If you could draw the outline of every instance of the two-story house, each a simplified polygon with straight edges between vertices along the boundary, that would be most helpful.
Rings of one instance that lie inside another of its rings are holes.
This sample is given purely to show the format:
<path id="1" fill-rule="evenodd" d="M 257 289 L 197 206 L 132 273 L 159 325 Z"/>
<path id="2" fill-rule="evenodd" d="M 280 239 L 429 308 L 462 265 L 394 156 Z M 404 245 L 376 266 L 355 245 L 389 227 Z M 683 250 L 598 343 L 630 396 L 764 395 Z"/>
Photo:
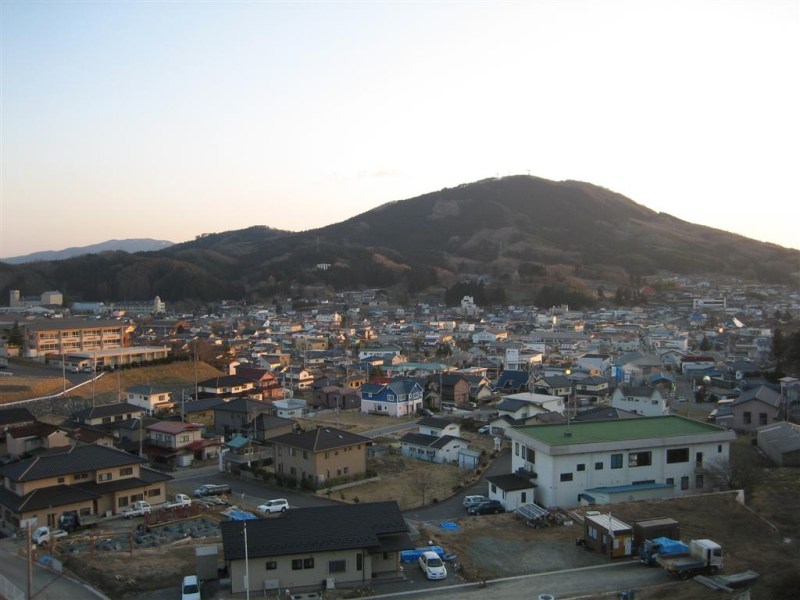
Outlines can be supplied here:
<path id="1" fill-rule="evenodd" d="M 143 466 L 146 460 L 109 446 L 84 445 L 75 447 L 69 446 L 1 467 L 0 474 L 3 484 L 0 490 L 0 523 L 6 531 L 15 532 L 25 520 L 34 519 L 38 525 L 58 526 L 59 517 L 63 512 L 74 511 L 83 516 L 115 514 L 137 500 L 146 500 L 152 504 L 166 502 L 166 483 L 171 477 Z"/>
<path id="2" fill-rule="evenodd" d="M 373 441 L 369 438 L 331 427 L 318 427 L 311 430 L 285 434 L 271 439 L 274 450 L 274 462 L 276 475 L 293 479 L 298 483 L 306 482 L 316 487 L 330 482 L 338 478 L 358 476 L 366 473 L 367 448 Z"/>
<path id="3" fill-rule="evenodd" d="M 219 454 L 222 443 L 216 439 L 203 439 L 201 427 L 195 424 L 176 421 L 160 421 L 147 426 L 148 439 L 144 451 L 153 464 L 165 464 L 170 467 L 191 465 L 194 459 L 205 460 L 216 458 Z"/>
<path id="4" fill-rule="evenodd" d="M 0 456 L 7 454 L 6 432 L 9 428 L 19 426 L 33 424 L 36 420 L 35 416 L 31 413 L 29 409 L 24 407 L 14 407 L 0 410 Z"/>
<path id="5" fill-rule="evenodd" d="M 468 441 L 460 436 L 460 427 L 457 423 L 437 417 L 425 417 L 418 422 L 418 431 L 404 434 L 400 439 L 401 451 L 403 456 L 436 463 L 459 463 L 459 456 L 470 449 Z"/>
<path id="6" fill-rule="evenodd" d="M 667 394 L 662 386 L 635 386 L 623 384 L 617 387 L 612 394 L 610 406 L 645 416 L 661 416 L 671 414 L 667 399 Z"/>
<path id="7" fill-rule="evenodd" d="M 247 398 L 237 398 L 226 402 L 216 404 L 213 408 L 214 414 L 214 431 L 228 438 L 238 434 L 247 436 L 251 435 L 253 419 L 262 414 L 269 415 L 276 413 L 273 403 Z"/>
<path id="8" fill-rule="evenodd" d="M 173 409 L 174 404 L 171 400 L 171 393 L 166 389 L 145 384 L 140 384 L 125 389 L 127 403 L 142 408 L 146 415 L 151 416 L 157 413 L 167 413 Z"/>
<path id="9" fill-rule="evenodd" d="M 386 383 L 366 383 L 361 388 L 361 413 L 370 414 L 381 414 L 396 417 L 414 414 L 422 407 L 424 391 L 422 387 L 415 379 L 399 378 Z"/>
<path id="10" fill-rule="evenodd" d="M 198 393 L 198 399 L 213 397 L 217 397 L 228 398 L 240 396 L 253 395 L 259 391 L 255 389 L 255 382 L 249 379 L 235 375 L 229 375 L 212 378 L 197 383 Z"/>
<path id="11" fill-rule="evenodd" d="M 760 386 L 743 391 L 731 404 L 729 408 L 730 418 L 721 412 L 717 416 L 716 422 L 723 424 L 737 431 L 753 433 L 760 427 L 776 423 L 782 421 L 781 406 L 781 394 L 772 388 L 765 386 Z"/>

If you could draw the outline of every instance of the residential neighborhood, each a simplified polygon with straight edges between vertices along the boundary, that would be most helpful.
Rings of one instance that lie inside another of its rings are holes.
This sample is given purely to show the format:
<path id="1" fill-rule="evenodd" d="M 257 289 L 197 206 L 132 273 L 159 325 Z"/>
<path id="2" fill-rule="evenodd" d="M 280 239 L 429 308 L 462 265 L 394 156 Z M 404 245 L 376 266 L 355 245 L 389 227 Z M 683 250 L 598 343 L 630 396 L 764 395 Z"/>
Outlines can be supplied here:
<path id="1" fill-rule="evenodd" d="M 483 486 L 484 497 L 507 514 L 573 515 L 603 507 L 725 492 L 722 474 L 736 468 L 733 446 L 743 439 L 776 466 L 794 468 L 800 464 L 800 373 L 777 371 L 774 339 L 799 310 L 800 294 L 779 288 L 744 294 L 736 283 L 717 283 L 712 294 L 702 283 L 686 278 L 676 288 L 641 306 L 583 311 L 561 307 L 478 307 L 464 299 L 469 309 L 419 304 L 412 308 L 393 306 L 376 290 L 343 293 L 299 310 L 223 303 L 204 314 L 174 313 L 163 302 L 143 303 L 160 311 L 138 316 L 90 314 L 52 302 L 57 293 L 42 295 L 42 303 L 22 302 L 17 294 L 0 314 L 0 352 L 9 376 L 0 385 L 52 379 L 60 383 L 36 396 L 4 391 L 0 415 L 0 527 L 7 536 L 19 535 L 30 523 L 57 527 L 73 513 L 85 523 L 108 523 L 131 515 L 130 506 L 168 506 L 184 473 L 199 472 L 266 485 L 262 496 L 307 493 L 312 505 L 290 508 L 285 515 L 220 521 L 218 564 L 232 596 L 287 587 L 317 591 L 320 581 L 345 588 L 386 580 L 408 580 L 401 554 L 419 546 L 404 498 L 368 496 L 368 486 L 400 476 L 379 470 L 386 456 L 413 462 L 448 481 L 457 473 L 453 499 L 460 501 L 462 482 Z M 190 374 L 182 383 L 146 379 L 122 385 L 150 367 L 170 366 Z M 502 472 L 485 472 L 504 455 L 509 462 Z M 423 490 L 424 480 L 407 482 L 406 490 Z M 711 296 L 725 301 L 697 303 Z"/>

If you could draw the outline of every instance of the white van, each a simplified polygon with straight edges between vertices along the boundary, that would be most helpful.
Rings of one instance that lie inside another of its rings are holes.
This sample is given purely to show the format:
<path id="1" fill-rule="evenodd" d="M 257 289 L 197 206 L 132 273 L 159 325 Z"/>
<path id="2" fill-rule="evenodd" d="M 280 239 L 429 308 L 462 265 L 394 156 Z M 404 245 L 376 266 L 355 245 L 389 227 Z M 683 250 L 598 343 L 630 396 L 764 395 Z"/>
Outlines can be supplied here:
<path id="1" fill-rule="evenodd" d="M 181 600 L 201 600 L 199 581 L 197 575 L 188 575 L 183 578 L 181 589 Z"/>

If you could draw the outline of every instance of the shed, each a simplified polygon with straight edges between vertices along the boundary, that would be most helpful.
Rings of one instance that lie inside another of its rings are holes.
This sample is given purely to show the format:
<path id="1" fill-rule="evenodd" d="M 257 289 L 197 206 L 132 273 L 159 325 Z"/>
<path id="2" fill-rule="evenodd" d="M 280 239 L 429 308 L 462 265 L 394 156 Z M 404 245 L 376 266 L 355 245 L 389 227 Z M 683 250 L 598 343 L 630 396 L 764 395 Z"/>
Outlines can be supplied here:
<path id="1" fill-rule="evenodd" d="M 634 531 L 633 547 L 639 549 L 644 540 L 648 539 L 652 540 L 656 538 L 668 538 L 674 540 L 680 540 L 680 526 L 679 522 L 671 518 L 663 517 L 658 517 L 634 522 L 633 532 Z"/>
<path id="2" fill-rule="evenodd" d="M 609 514 L 603 514 L 591 511 L 586 513 L 584 523 L 584 537 L 586 549 L 596 551 L 610 558 L 632 556 L 633 538 L 633 527 L 613 517 Z"/>
<path id="3" fill-rule="evenodd" d="M 216 545 L 200 546 L 195 548 L 196 564 L 196 573 L 200 581 L 216 580 L 218 577 L 218 550 Z"/>

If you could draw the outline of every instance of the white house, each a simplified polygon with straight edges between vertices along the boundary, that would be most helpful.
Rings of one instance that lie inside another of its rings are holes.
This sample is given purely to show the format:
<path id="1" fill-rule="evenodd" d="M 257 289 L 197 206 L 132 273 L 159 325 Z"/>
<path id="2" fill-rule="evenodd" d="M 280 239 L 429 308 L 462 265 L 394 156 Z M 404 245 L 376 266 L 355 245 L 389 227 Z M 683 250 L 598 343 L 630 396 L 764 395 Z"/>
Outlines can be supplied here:
<path id="1" fill-rule="evenodd" d="M 407 457 L 439 463 L 458 463 L 460 454 L 469 447 L 468 441 L 462 438 L 449 435 L 439 436 L 416 433 L 407 433 L 400 438 L 401 454 Z"/>
<path id="2" fill-rule="evenodd" d="M 652 497 L 654 486 L 660 487 L 660 497 L 693 494 L 704 491 L 710 482 L 706 480 L 704 469 L 729 460 L 729 446 L 737 434 L 718 426 L 673 415 L 644 418 L 513 427 L 505 432 L 512 443 L 512 472 L 529 478 L 536 484 L 535 501 L 543 507 L 574 507 L 584 503 L 596 503 L 590 490 L 618 501 Z M 626 487 L 624 496 L 611 492 L 622 486 Z"/>
<path id="3" fill-rule="evenodd" d="M 421 419 L 418 423 L 418 432 L 424 434 L 438 436 L 449 435 L 457 437 L 460 436 L 460 426 L 458 423 L 438 417 L 433 416 Z"/>
<path id="4" fill-rule="evenodd" d="M 504 474 L 502 475 L 487 477 L 488 487 L 488 498 L 494 500 L 500 501 L 507 511 L 511 512 L 515 511 L 521 506 L 533 502 L 534 496 L 534 485 L 528 478 L 514 474 Z"/>
<path id="5" fill-rule="evenodd" d="M 499 416 L 505 415 L 517 420 L 526 418 L 547 412 L 556 412 L 560 414 L 564 414 L 565 404 L 564 398 L 557 396 L 553 396 L 546 394 L 540 394 L 525 392 L 506 396 L 495 406 Z"/>
<path id="6" fill-rule="evenodd" d="M 302 417 L 307 411 L 307 404 L 305 400 L 298 398 L 288 398 L 273 401 L 274 415 L 280 417 L 289 419 Z"/>
<path id="7" fill-rule="evenodd" d="M 147 415 L 152 415 L 157 411 L 167 411 L 173 408 L 174 404 L 171 400 L 171 393 L 165 389 L 143 384 L 126 388 L 126 402 L 143 409 Z"/>
<path id="8" fill-rule="evenodd" d="M 616 388 L 613 393 L 611 399 L 611 407 L 624 410 L 644 416 L 659 416 L 671 414 L 666 395 L 660 387 L 653 387 L 621 385 Z"/>

